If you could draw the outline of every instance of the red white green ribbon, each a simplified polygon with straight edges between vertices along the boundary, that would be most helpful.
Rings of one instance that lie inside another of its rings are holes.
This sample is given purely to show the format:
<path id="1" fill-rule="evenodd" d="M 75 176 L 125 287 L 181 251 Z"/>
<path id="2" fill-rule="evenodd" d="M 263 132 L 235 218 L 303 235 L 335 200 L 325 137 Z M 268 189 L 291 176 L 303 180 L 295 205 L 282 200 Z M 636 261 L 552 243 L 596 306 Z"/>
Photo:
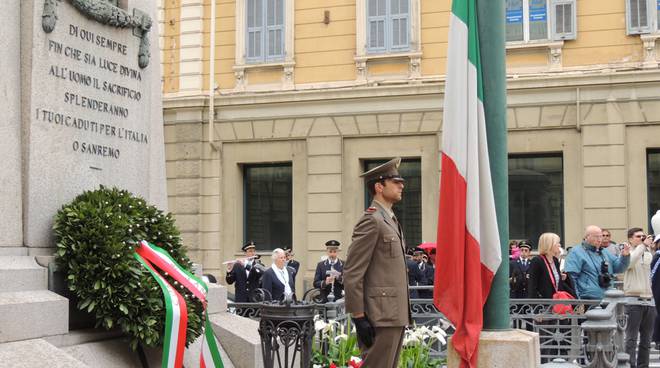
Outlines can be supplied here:
<path id="1" fill-rule="evenodd" d="M 152 275 L 163 291 L 166 307 L 166 318 L 162 368 L 181 368 L 183 363 L 183 354 L 186 342 L 187 312 L 185 300 L 181 295 L 155 268 L 161 270 L 165 276 L 169 275 L 175 280 L 174 284 L 187 290 L 200 300 L 204 308 L 205 320 L 205 330 L 202 336 L 202 347 L 200 357 L 200 368 L 224 368 L 218 348 L 217 341 L 210 324 L 206 308 L 208 287 L 204 282 L 182 267 L 164 250 L 143 240 L 136 249 L 134 256 Z"/>

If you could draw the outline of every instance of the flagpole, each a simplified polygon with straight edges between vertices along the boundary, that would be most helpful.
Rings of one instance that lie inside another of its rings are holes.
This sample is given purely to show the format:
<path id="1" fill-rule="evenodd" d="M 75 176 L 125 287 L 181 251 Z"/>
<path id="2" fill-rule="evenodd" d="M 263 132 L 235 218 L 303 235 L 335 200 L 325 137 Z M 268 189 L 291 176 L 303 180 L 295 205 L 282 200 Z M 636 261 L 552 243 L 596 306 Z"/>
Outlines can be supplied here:
<path id="1" fill-rule="evenodd" d="M 506 0 L 477 0 L 477 10 L 481 57 L 481 64 L 483 75 L 484 104 L 489 156 L 496 211 L 497 215 L 501 247 L 502 261 L 491 285 L 491 290 L 484 309 L 483 330 L 503 330 L 510 329 L 509 305 L 509 290 L 508 277 L 509 273 L 508 250 L 508 165 L 507 142 L 506 101 L 506 78 L 504 21 L 505 17 L 504 4 Z"/>

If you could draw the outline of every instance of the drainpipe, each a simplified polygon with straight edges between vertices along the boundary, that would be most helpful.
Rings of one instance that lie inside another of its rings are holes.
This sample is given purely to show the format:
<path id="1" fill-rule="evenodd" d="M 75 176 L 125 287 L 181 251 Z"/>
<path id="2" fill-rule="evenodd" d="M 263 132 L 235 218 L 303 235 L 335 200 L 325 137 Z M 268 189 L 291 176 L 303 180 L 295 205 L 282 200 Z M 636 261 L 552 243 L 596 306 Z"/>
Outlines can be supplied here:
<path id="1" fill-rule="evenodd" d="M 208 96 L 209 100 L 208 133 L 208 140 L 213 150 L 219 150 L 214 140 L 214 135 L 215 131 L 214 129 L 215 107 L 215 53 L 216 7 L 216 0 L 211 0 L 210 29 L 209 74 L 209 81 Z"/>
<path id="2" fill-rule="evenodd" d="M 576 128 L 579 133 L 581 130 L 581 103 L 580 98 L 581 100 L 580 93 L 580 87 L 577 87 L 576 90 Z"/>

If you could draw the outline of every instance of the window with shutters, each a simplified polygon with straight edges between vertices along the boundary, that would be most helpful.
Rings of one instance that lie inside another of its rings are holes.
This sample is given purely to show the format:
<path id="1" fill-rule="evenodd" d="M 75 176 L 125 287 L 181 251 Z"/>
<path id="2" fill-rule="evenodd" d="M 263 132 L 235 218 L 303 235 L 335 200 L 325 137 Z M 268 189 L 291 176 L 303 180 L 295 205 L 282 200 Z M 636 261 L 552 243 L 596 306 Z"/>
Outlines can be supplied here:
<path id="1" fill-rule="evenodd" d="M 408 51 L 410 48 L 410 0 L 366 0 L 366 13 L 367 17 L 366 34 L 367 53 L 384 53 L 402 51 Z"/>
<path id="2" fill-rule="evenodd" d="M 627 15 L 626 19 L 627 23 L 627 31 L 629 35 L 640 34 L 656 34 L 660 29 L 660 0 L 626 0 L 626 9 Z"/>
<path id="3" fill-rule="evenodd" d="M 284 23 L 284 0 L 246 0 L 246 24 L 247 28 L 246 35 L 246 61 L 251 63 L 260 62 L 268 62 L 282 60 L 284 57 L 285 24 Z"/>
<path id="4" fill-rule="evenodd" d="M 554 40 L 562 40 L 575 39 L 576 35 L 576 0 L 506 0 L 506 38 L 507 42 L 530 43 Z"/>

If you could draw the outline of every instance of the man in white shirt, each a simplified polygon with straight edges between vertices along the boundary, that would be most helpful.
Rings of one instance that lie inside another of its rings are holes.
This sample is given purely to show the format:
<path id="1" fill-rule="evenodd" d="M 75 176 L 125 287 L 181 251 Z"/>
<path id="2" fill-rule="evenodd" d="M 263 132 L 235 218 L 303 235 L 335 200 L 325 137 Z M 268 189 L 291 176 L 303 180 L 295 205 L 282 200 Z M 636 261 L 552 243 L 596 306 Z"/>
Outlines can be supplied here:
<path id="1" fill-rule="evenodd" d="M 624 275 L 624 292 L 626 296 L 634 298 L 625 307 L 628 318 L 625 340 L 625 351 L 630 355 L 630 368 L 645 368 L 649 366 L 649 353 L 651 336 L 656 316 L 656 311 L 654 306 L 650 280 L 650 266 L 653 256 L 644 242 L 646 236 L 641 228 L 635 227 L 628 230 L 628 241 L 632 249 L 630 256 L 630 264 Z M 640 338 L 639 347 L 637 347 L 637 339 L 638 333 Z"/>

